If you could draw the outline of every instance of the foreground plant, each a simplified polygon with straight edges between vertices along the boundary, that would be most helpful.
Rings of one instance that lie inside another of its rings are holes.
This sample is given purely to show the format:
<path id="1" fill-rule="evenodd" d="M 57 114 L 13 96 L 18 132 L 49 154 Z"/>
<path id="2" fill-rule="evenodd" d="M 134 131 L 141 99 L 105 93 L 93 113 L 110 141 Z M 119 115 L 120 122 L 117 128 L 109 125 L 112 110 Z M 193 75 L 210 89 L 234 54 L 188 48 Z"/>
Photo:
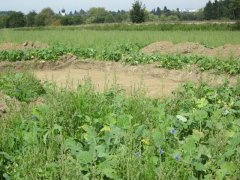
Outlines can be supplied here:
<path id="1" fill-rule="evenodd" d="M 240 142 L 239 120 L 240 116 L 240 83 L 234 87 L 230 87 L 227 83 L 222 86 L 213 88 L 203 84 L 202 85 L 186 84 L 176 91 L 174 97 L 164 100 L 147 98 L 142 94 L 135 94 L 130 97 L 126 97 L 124 92 L 118 88 L 113 88 L 103 93 L 96 93 L 88 81 L 85 85 L 81 85 L 75 93 L 66 89 L 59 90 L 50 84 L 45 86 L 46 94 L 44 95 L 45 103 L 24 108 L 18 113 L 7 118 L 8 123 L 0 138 L 0 175 L 17 179 L 21 178 L 40 179 L 150 179 L 167 179 L 171 178 L 182 179 L 235 179 L 239 177 L 240 156 L 239 152 Z"/>

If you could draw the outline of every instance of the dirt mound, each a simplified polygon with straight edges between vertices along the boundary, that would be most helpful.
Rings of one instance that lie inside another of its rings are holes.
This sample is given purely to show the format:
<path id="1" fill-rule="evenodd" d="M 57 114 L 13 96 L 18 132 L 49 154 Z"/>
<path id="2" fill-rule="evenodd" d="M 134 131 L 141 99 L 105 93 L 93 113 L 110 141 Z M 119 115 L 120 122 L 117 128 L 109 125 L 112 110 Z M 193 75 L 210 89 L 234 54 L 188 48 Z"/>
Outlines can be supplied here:
<path id="1" fill-rule="evenodd" d="M 6 61 L 0 62 L 0 72 L 3 71 L 14 70 L 18 71 L 25 70 L 27 71 L 28 70 L 38 69 L 45 70 L 49 69 L 54 70 L 61 69 L 69 66 L 77 62 L 78 61 L 76 56 L 69 54 L 63 56 L 57 61 L 51 61 L 37 60 L 21 61 L 17 61 L 13 63 L 11 62 Z"/>
<path id="2" fill-rule="evenodd" d="M 151 54 L 155 53 L 166 54 L 186 54 L 199 55 L 216 57 L 223 58 L 232 58 L 230 57 L 236 58 L 240 58 L 240 45 L 230 45 L 230 44 L 222 46 L 215 48 L 208 48 L 200 44 L 191 42 L 188 42 L 176 44 L 167 41 L 163 41 L 161 42 L 157 42 L 149 45 L 140 50 L 142 51 L 141 52 L 145 54 Z"/>
<path id="3" fill-rule="evenodd" d="M 22 44 L 10 43 L 4 43 L 0 44 L 0 50 L 15 50 L 30 49 L 38 49 L 50 47 L 48 45 L 37 41 L 35 42 L 31 41 L 27 41 Z"/>

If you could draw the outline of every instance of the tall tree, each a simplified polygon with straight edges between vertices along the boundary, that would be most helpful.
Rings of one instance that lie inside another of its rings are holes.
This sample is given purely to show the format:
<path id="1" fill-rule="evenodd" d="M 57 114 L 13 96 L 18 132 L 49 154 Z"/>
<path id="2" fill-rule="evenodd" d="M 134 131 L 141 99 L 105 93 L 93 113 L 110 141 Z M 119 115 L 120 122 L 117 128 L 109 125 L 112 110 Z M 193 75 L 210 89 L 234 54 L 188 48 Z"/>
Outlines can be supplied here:
<path id="1" fill-rule="evenodd" d="M 54 11 L 50 8 L 44 8 L 35 18 L 35 22 L 37 26 L 40 26 L 51 25 L 53 21 L 55 15 Z"/>
<path id="2" fill-rule="evenodd" d="M 161 16 L 161 10 L 158 6 L 156 10 L 156 15 L 159 16 Z"/>
<path id="3" fill-rule="evenodd" d="M 88 16 L 88 21 L 92 23 L 104 23 L 105 21 L 105 17 L 110 13 L 104 9 L 106 8 L 91 8 L 90 10 L 89 8 L 88 14 L 89 18 Z"/>
<path id="4" fill-rule="evenodd" d="M 30 27 L 35 26 L 35 18 L 37 14 L 35 11 L 33 11 L 29 12 L 26 16 L 26 26 Z"/>
<path id="5" fill-rule="evenodd" d="M 23 13 L 21 12 L 11 12 L 7 18 L 6 19 L 6 27 L 9 28 L 24 27 L 26 23 L 25 21 L 25 17 Z"/>
<path id="6" fill-rule="evenodd" d="M 209 0 L 209 1 L 206 5 L 204 9 L 204 16 L 206 20 L 214 19 L 213 18 L 213 5 L 211 1 Z"/>
<path id="7" fill-rule="evenodd" d="M 137 0 L 137 1 L 134 2 L 132 6 L 132 9 L 130 11 L 130 17 L 132 22 L 135 23 L 141 23 L 145 21 L 146 14 L 145 13 L 145 7 L 143 7 L 141 2 Z"/>

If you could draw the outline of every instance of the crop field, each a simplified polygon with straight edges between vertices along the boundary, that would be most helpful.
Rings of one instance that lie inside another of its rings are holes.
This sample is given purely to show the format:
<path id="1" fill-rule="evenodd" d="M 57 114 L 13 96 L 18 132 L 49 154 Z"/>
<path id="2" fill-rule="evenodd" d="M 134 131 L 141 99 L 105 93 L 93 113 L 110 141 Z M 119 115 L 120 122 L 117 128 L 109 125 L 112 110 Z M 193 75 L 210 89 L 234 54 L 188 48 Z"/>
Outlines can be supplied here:
<path id="1" fill-rule="evenodd" d="M 239 179 L 240 173 L 240 31 L 194 31 L 147 31 L 87 30 L 50 28 L 52 29 L 36 29 L 0 30 L 0 179 L 147 179 L 192 179 Z"/>

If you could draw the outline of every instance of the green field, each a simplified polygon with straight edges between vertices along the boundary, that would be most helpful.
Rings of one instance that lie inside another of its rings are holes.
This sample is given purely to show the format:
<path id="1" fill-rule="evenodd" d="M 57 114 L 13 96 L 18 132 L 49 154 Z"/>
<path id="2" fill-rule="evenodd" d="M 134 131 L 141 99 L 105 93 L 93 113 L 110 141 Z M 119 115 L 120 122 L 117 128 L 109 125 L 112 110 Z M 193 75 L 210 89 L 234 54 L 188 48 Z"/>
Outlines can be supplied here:
<path id="1" fill-rule="evenodd" d="M 209 47 L 221 46 L 227 44 L 240 44 L 240 31 L 101 31 L 79 30 L 57 30 L 36 30 L 32 31 L 18 30 L 0 30 L 0 43 L 12 42 L 21 43 L 28 41 L 38 41 L 49 44 L 49 48 L 40 49 L 0 51 L 0 65 L 6 61 L 11 62 L 33 60 L 57 61 L 62 55 L 70 53 L 81 59 L 104 60 L 129 63 L 134 65 L 141 64 L 158 63 L 162 68 L 179 70 L 195 66 L 195 70 L 206 71 L 211 71 L 226 75 L 226 81 L 219 86 L 213 86 L 201 83 L 197 84 L 189 82 L 180 87 L 174 92 L 172 97 L 156 98 L 148 98 L 142 89 L 134 92 L 129 97 L 122 87 L 114 86 L 103 92 L 96 92 L 90 80 L 79 85 L 76 91 L 65 88 L 59 88 L 53 83 L 47 82 L 41 83 L 29 72 L 16 72 L 9 70 L 0 73 L 0 179 L 147 179 L 164 179 L 202 179 L 211 180 L 238 179 L 240 175 L 240 125 L 240 80 L 235 84 L 229 84 L 227 77 L 232 74 L 237 79 L 240 73 L 240 60 L 235 58 L 223 59 L 202 56 L 170 55 L 145 55 L 139 52 L 140 48 L 157 41 L 171 41 L 175 43 L 190 41 L 199 43 Z"/>
<path id="2" fill-rule="evenodd" d="M 60 44 L 69 46 L 73 47 L 92 48 L 101 49 L 106 46 L 120 44 L 124 44 L 128 43 L 135 44 L 139 44 L 139 46 L 143 47 L 153 42 L 162 41 L 171 41 L 175 43 L 188 41 L 191 42 L 197 42 L 205 45 L 211 47 L 220 46 L 226 44 L 240 44 L 240 31 L 175 31 L 102 31 L 80 30 L 56 30 L 46 30 L 24 31 L 2 30 L 0 32 L 0 43 L 7 42 L 13 42 L 22 43 L 30 40 L 34 41 L 38 41 L 46 43 L 50 45 Z"/>

